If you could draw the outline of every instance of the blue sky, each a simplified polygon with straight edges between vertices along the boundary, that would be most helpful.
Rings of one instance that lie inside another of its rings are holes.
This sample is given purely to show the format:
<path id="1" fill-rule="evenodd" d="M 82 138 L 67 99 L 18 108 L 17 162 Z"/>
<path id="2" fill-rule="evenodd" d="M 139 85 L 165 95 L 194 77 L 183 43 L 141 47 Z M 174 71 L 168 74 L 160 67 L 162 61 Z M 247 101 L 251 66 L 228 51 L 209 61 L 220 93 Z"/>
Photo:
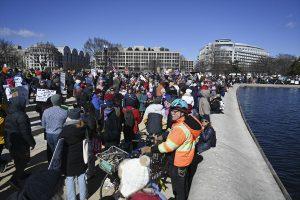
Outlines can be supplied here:
<path id="1" fill-rule="evenodd" d="M 39 0 L 0 0 L 0 37 L 21 45 L 27 47 L 39 41 L 49 41 L 58 46 L 67 45 L 74 48 L 82 49 L 84 42 L 90 37 L 101 37 L 115 43 L 120 43 L 124 46 L 142 45 L 147 46 L 163 46 L 181 53 L 189 59 L 195 60 L 201 46 L 220 38 L 229 38 L 237 42 L 246 43 L 264 48 L 273 55 L 284 53 L 300 56 L 300 0 L 225 0 L 134 0 L 53 0 L 49 1 Z"/>

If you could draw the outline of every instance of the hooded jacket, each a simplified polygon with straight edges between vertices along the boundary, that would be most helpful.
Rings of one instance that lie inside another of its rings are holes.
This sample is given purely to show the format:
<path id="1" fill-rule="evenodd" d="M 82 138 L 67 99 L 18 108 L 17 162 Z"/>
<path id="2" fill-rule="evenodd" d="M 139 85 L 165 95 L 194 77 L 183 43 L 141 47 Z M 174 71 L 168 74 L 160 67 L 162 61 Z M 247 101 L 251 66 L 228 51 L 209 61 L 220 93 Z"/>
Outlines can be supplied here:
<path id="1" fill-rule="evenodd" d="M 168 135 L 167 140 L 157 146 L 152 147 L 152 151 L 158 151 L 162 153 L 166 153 L 175 152 L 173 164 L 178 167 L 185 167 L 190 165 L 194 157 L 195 149 L 195 144 L 198 137 L 202 132 L 203 128 L 200 122 L 194 116 L 188 115 L 180 118 L 172 125 L 172 129 Z"/>
<path id="2" fill-rule="evenodd" d="M 82 123 L 79 123 L 79 120 L 72 120 L 68 119 L 65 124 L 61 133 L 60 138 L 64 138 L 63 159 L 63 172 L 64 172 L 66 176 L 76 176 L 80 175 L 86 171 L 87 167 L 85 163 L 84 164 L 83 155 L 83 146 L 82 142 L 86 137 L 86 131 L 87 127 Z"/>
<path id="3" fill-rule="evenodd" d="M 25 111 L 26 105 L 26 100 L 23 98 L 18 97 L 14 97 L 10 100 L 10 104 L 8 110 L 8 114 L 6 118 L 5 126 L 4 130 L 5 134 L 5 139 L 6 147 L 9 149 L 17 150 L 21 150 L 25 148 L 34 147 L 36 143 L 31 133 L 30 119 L 29 118 Z"/>

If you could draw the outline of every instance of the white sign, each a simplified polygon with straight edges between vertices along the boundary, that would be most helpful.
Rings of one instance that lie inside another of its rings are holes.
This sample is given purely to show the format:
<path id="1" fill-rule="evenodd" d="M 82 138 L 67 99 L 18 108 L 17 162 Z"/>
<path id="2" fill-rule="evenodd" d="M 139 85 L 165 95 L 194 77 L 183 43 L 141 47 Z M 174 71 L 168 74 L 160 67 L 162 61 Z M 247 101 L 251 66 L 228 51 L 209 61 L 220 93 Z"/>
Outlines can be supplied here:
<path id="1" fill-rule="evenodd" d="M 60 170 L 61 166 L 62 156 L 63 147 L 64 143 L 64 139 L 62 138 L 60 139 L 59 139 L 55 148 L 51 161 L 49 165 L 48 170 Z"/>
<path id="2" fill-rule="evenodd" d="M 47 99 L 57 93 L 56 92 L 55 90 L 41 89 L 37 89 L 36 97 L 36 101 L 45 102 L 47 101 Z"/>
<path id="3" fill-rule="evenodd" d="M 62 94 L 66 94 L 65 90 L 66 86 L 66 80 L 65 82 L 66 78 L 66 73 L 62 72 L 60 74 L 60 86 L 61 92 Z"/>

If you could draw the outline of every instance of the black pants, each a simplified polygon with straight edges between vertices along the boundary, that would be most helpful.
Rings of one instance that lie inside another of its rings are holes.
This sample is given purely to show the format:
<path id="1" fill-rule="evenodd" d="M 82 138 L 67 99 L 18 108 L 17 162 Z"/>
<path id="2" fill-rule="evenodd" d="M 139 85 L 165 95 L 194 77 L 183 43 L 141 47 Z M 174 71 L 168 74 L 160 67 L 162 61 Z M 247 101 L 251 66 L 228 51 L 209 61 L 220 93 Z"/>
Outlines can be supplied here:
<path id="1" fill-rule="evenodd" d="M 6 161 L 3 160 L 1 156 L 3 148 L 4 148 L 4 144 L 0 144 L 0 166 L 4 165 L 5 163 L 6 165 Z"/>
<path id="2" fill-rule="evenodd" d="M 131 151 L 136 148 L 134 148 L 133 140 L 135 136 L 134 132 L 133 131 L 133 127 L 129 127 L 125 125 L 123 129 L 124 136 L 125 146 L 126 146 L 125 149 L 127 152 L 133 152 Z"/>
<path id="3" fill-rule="evenodd" d="M 177 167 L 173 165 L 174 166 L 170 166 L 170 173 L 173 191 L 174 196 L 175 194 L 175 199 L 178 200 L 185 200 L 188 198 L 189 186 L 189 171 L 188 167 Z"/>
<path id="4" fill-rule="evenodd" d="M 16 170 L 14 172 L 12 176 L 11 180 L 18 181 L 22 179 L 24 179 L 24 173 L 26 166 L 29 161 L 30 157 L 30 148 L 28 147 L 29 148 L 25 147 L 27 148 L 22 149 L 22 151 L 18 150 L 10 150 L 10 152 L 11 156 L 14 161 Z"/>

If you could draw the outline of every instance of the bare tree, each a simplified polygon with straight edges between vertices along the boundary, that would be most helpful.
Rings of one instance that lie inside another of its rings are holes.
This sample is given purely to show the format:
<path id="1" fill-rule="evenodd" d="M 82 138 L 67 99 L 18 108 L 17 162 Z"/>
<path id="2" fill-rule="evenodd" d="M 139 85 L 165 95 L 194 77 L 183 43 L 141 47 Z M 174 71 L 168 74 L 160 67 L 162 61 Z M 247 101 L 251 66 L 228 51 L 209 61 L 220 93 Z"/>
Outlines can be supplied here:
<path id="1" fill-rule="evenodd" d="M 288 72 L 287 74 L 291 76 L 300 75 L 300 56 L 298 59 L 294 61 L 292 65 L 288 68 Z"/>
<path id="2" fill-rule="evenodd" d="M 104 51 L 105 48 L 110 49 L 114 47 L 122 47 L 122 45 L 120 44 L 115 44 L 108 41 L 102 38 L 99 38 L 95 37 L 94 39 L 90 38 L 85 42 L 84 47 L 84 51 L 90 55 L 94 57 L 95 57 L 96 53 L 102 51 Z"/>
<path id="3" fill-rule="evenodd" d="M 280 54 L 275 57 L 262 57 L 255 63 L 251 66 L 252 71 L 257 73 L 276 74 L 287 74 L 289 71 L 289 67 L 295 62 L 297 58 L 294 56 L 287 54 Z"/>
<path id="4" fill-rule="evenodd" d="M 6 64 L 10 66 L 17 66 L 21 64 L 22 62 L 22 57 L 18 54 L 16 49 L 14 47 L 12 43 L 3 39 L 0 39 L 0 66 L 3 66 L 3 64 Z"/>

